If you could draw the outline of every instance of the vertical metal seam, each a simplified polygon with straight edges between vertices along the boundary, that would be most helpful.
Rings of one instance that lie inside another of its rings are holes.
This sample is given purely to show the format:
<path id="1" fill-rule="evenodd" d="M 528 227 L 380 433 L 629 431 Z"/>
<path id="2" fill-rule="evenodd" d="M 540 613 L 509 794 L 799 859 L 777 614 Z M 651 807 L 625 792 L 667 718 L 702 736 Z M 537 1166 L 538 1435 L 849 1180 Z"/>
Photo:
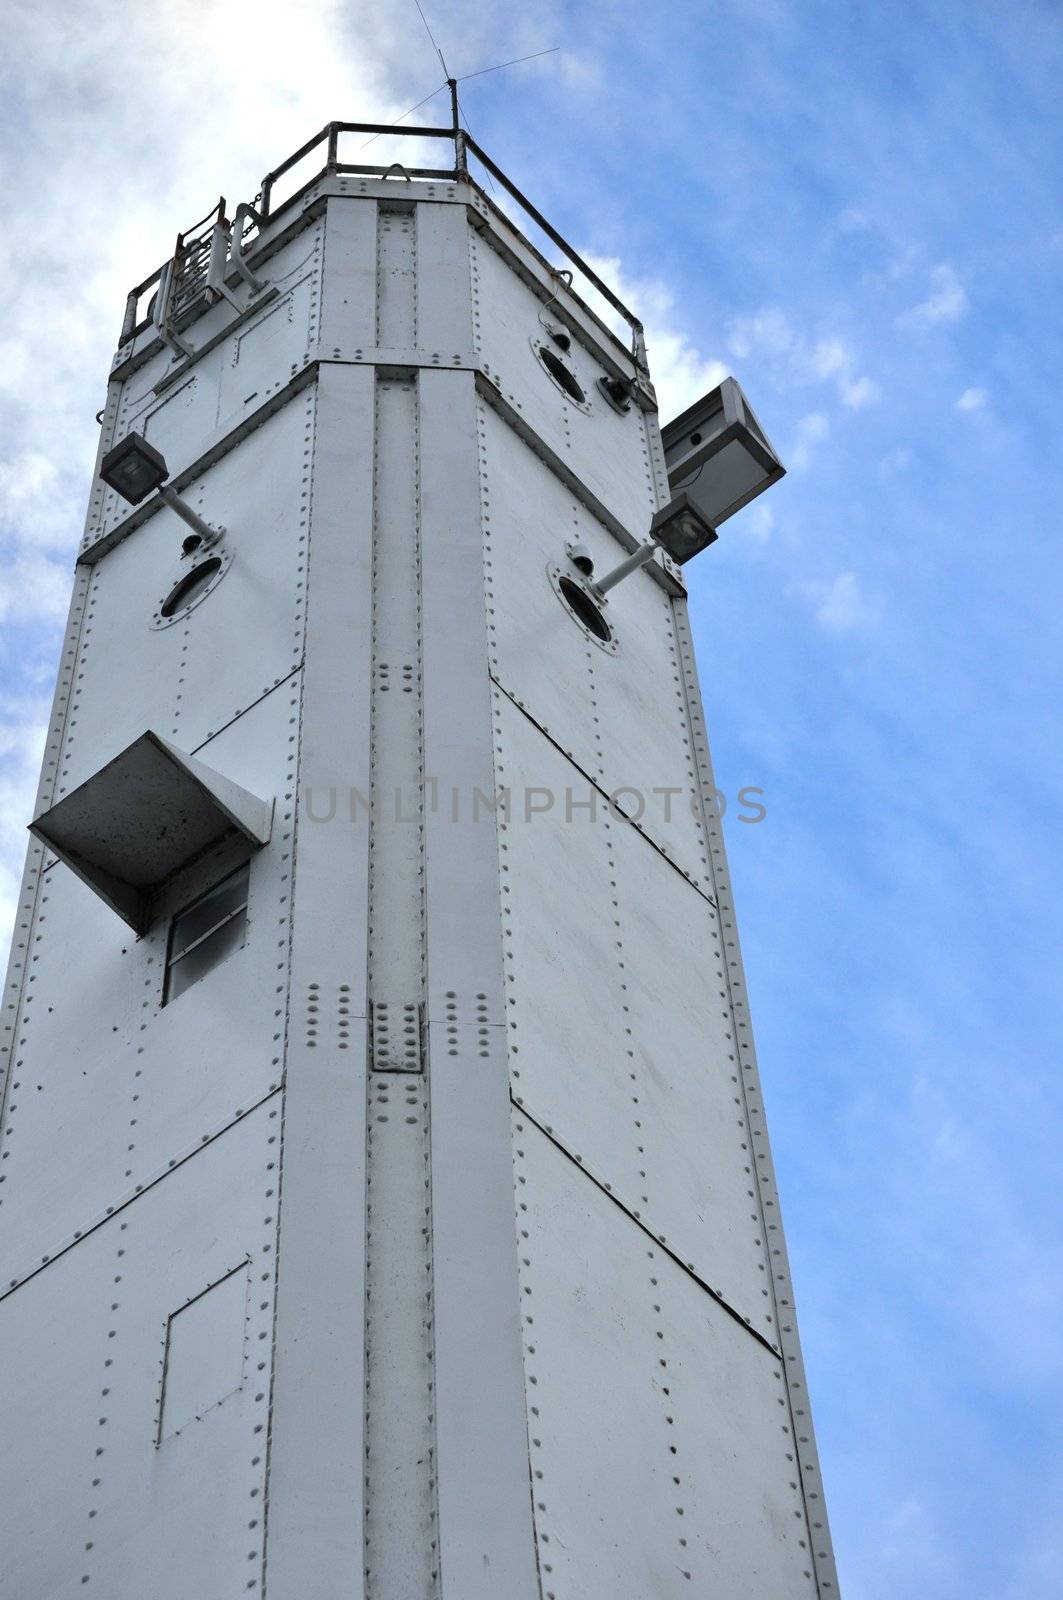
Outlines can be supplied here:
<path id="1" fill-rule="evenodd" d="M 264 1600 L 268 1587 L 269 1519 L 273 1431 L 274 1390 L 276 1370 L 277 1326 L 281 1264 L 281 1232 L 284 1198 L 284 1155 L 286 1126 L 288 1053 L 291 1021 L 293 953 L 294 949 L 300 811 L 297 803 L 301 776 L 303 719 L 306 677 L 300 668 L 297 727 L 291 801 L 292 816 L 290 905 L 287 933 L 287 974 L 280 1075 L 282 1088 L 276 1169 L 277 1175 L 274 1235 L 273 1296 L 270 1348 L 270 1364 L 262 1502 L 261 1581 Z M 303 621 L 302 662 L 305 667 L 307 631 L 310 612 L 313 572 L 311 556 L 317 437 L 318 385 L 316 380 L 307 392 L 310 438 L 308 473 L 308 494 L 305 513 L 306 543 Z"/>
<path id="2" fill-rule="evenodd" d="M 385 1600 L 416 1600 L 398 1592 L 407 1551 L 427 1600 L 439 1594 L 438 1494 L 436 1468 L 430 1094 L 427 1040 L 423 1024 L 426 976 L 425 813 L 420 436 L 420 401 L 417 374 L 397 375 L 378 371 L 374 387 L 370 730 L 370 820 L 367 965 L 367 1070 L 364 1407 L 365 1429 L 363 1538 L 365 1592 Z M 392 956 L 390 920 L 382 930 L 380 892 L 400 911 L 414 890 L 411 859 L 387 856 L 388 870 L 401 876 L 381 886 L 382 856 L 399 825 L 402 779 L 416 778 L 416 967 L 397 974 L 407 1042 L 405 1061 L 416 1069 L 393 1071 L 392 1031 L 384 1051 L 378 1014 L 397 991 L 385 986 L 394 975 L 382 965 Z M 400 1270 L 421 1240 L 420 1327 L 404 1357 L 421 1361 L 424 1388 L 409 1383 L 411 1368 L 388 1372 L 377 1325 L 388 1296 L 410 1291 Z M 416 339 L 416 213 L 390 212 L 377 205 L 377 306 L 387 314 L 388 273 L 395 275 L 396 254 L 412 292 L 406 311 Z M 381 397 L 392 388 L 410 392 L 410 502 L 398 515 L 413 517 L 408 529 L 389 526 L 389 507 L 382 503 L 381 465 L 384 449 L 396 450 L 395 417 L 381 406 Z M 410 570 L 398 572 L 398 582 L 412 584 L 412 612 L 389 619 L 392 627 L 412 626 L 400 652 L 412 656 L 392 678 L 380 654 L 385 645 L 383 607 L 396 605 L 396 571 L 384 568 L 384 558 L 399 555 L 402 532 L 410 539 Z M 398 1449 L 420 1449 L 412 1440 L 422 1427 L 427 1441 L 423 1457 L 399 1460 L 407 1479 L 389 1482 L 379 1500 L 373 1456 L 382 1412 L 384 1439 L 392 1432 L 395 1405 L 411 1408 L 412 1428 L 398 1431 Z M 394 824 L 386 820 L 381 766 L 385 742 L 410 739 L 392 775 L 400 780 Z M 397 1216 L 385 1216 L 374 1193 L 386 1179 L 394 1183 L 410 1209 Z M 408 1167 L 407 1128 L 419 1123 L 418 1168 Z M 391 290 L 394 317 L 404 315 L 397 284 Z M 412 719 L 404 721 L 402 695 L 413 694 Z M 374 1384 L 390 1379 L 394 1387 L 374 1396 Z M 391 1120 L 391 1106 L 408 1113 L 400 1124 Z M 388 1267 L 400 1269 L 399 1284 L 389 1281 Z M 416 1239 L 409 1230 L 414 1213 L 420 1218 Z M 385 1250 L 388 1264 L 382 1271 L 378 1263 Z"/>
<path id="3" fill-rule="evenodd" d="M 498 668 L 497 624 L 490 620 L 494 612 L 491 503 L 485 428 L 485 399 L 477 389 L 475 405 L 482 539 L 483 587 L 488 615 L 487 631 L 492 727 L 492 764 L 496 797 L 505 790 L 500 708 L 502 691 L 494 676 Z M 539 1516 L 535 1494 L 535 1475 L 527 1379 L 525 1312 L 519 1306 L 521 1358 L 524 1377 L 524 1412 L 529 1494 L 537 1581 L 541 1598 L 545 1595 L 539 1536 Z M 496 828 L 497 874 L 500 925 L 503 919 L 503 875 L 509 870 L 502 858 L 507 849 L 504 811 L 500 812 Z M 509 1020 L 509 971 L 502 971 L 502 990 L 504 1034 L 501 1047 L 505 1054 L 511 1097 L 514 1102 L 509 1034 L 514 1025 Z M 479 339 L 479 276 L 476 255 L 476 235 L 472 232 L 470 262 L 474 334 L 474 342 Z M 522 1234 L 516 1165 L 515 1160 L 513 1177 L 518 1291 L 523 1290 L 524 1265 L 519 1242 Z"/>
<path id="4" fill-rule="evenodd" d="M 738 1059 L 740 1092 L 750 1133 L 752 1168 L 762 1222 L 770 1292 L 782 1356 L 782 1365 L 790 1418 L 790 1432 L 809 1538 L 809 1557 L 818 1595 L 825 1597 L 838 1595 L 838 1581 L 795 1317 L 793 1293 L 775 1179 L 763 1110 L 763 1100 L 747 1003 L 735 995 L 736 984 L 745 990 L 734 905 L 730 890 L 722 828 L 713 803 L 711 818 L 708 806 L 701 807 L 708 839 L 711 879 L 719 912 L 725 977 Z M 693 738 L 695 759 L 703 791 L 714 792 L 706 725 L 699 690 L 686 602 L 673 598 L 672 611 L 683 662 L 682 680 Z M 801 1391 L 805 1403 L 800 1411 L 795 1407 L 794 1387 Z M 755 1111 L 749 1102 L 751 1085 L 761 1104 Z M 781 1302 L 777 1283 L 782 1283 L 788 1297 Z M 817 1500 L 817 1518 L 813 1519 L 810 1500 Z M 775 1212 L 775 1222 L 768 1222 L 768 1208 Z M 782 1321 L 781 1306 L 787 1308 L 787 1322 Z M 798 1433 L 798 1414 L 805 1432 Z M 761 1127 L 753 1128 L 754 1114 Z M 772 1262 L 778 1256 L 778 1272 Z"/>

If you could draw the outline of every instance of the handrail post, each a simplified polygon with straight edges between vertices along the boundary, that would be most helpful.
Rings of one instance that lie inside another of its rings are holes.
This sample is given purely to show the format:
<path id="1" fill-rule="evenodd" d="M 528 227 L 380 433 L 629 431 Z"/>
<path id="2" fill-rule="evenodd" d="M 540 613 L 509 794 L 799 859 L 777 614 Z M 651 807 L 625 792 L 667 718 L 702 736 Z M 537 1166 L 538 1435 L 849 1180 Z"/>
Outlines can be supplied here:
<path id="1" fill-rule="evenodd" d="M 249 217 L 258 225 L 260 236 L 265 223 L 265 214 L 258 211 L 252 203 L 242 203 L 237 207 L 232 227 L 230 239 L 230 259 L 232 264 L 252 291 L 252 295 L 259 293 L 266 287 L 265 281 L 252 272 L 244 259 L 243 252 L 243 227 L 245 217 Z"/>
<path id="2" fill-rule="evenodd" d="M 327 170 L 334 170 L 338 162 L 338 143 L 339 125 L 336 121 L 328 124 Z"/>
<path id="3" fill-rule="evenodd" d="M 120 340 L 122 345 L 131 338 L 136 324 L 136 316 L 138 304 L 138 293 L 136 288 L 128 293 Z"/>

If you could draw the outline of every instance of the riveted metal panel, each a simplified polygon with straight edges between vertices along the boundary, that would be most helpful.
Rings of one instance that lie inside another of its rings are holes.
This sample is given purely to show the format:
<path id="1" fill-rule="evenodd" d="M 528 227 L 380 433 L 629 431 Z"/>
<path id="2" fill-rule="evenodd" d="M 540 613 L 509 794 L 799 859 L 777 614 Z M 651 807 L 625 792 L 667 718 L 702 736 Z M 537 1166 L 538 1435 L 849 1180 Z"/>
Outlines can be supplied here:
<path id="1" fill-rule="evenodd" d="M 502 779 L 518 797 L 532 787 L 571 799 L 530 815 L 517 800 L 501 833 L 513 1093 L 650 1231 L 679 1255 L 715 1293 L 769 1340 L 774 1337 L 764 1233 L 752 1175 L 751 1138 L 742 1103 L 715 911 L 627 821 L 587 807 L 588 788 L 537 730 L 502 697 L 497 708 Z"/>
<path id="2" fill-rule="evenodd" d="M 474 302 L 474 335 L 485 366 L 495 383 L 532 429 L 566 461 L 616 518 L 639 538 L 647 531 L 657 500 L 638 406 L 633 403 L 627 413 L 619 415 L 597 387 L 606 370 L 592 349 L 570 332 L 568 349 L 555 344 L 547 330 L 553 319 L 549 302 L 531 289 L 481 234 L 469 230 Z M 582 404 L 569 397 L 542 363 L 539 348 L 564 362 L 586 397 Z M 557 293 L 566 293 L 559 279 Z"/>
<path id="3" fill-rule="evenodd" d="M 421 609 L 418 462 L 418 399 L 416 383 L 379 378 L 376 385 L 375 416 L 373 608 L 373 759 L 369 919 L 369 984 L 373 1005 L 385 1008 L 374 1034 L 374 1063 L 381 1067 L 421 1067 L 418 1050 L 409 1062 L 394 1048 L 396 1028 L 418 1033 L 424 981 L 423 771 L 420 636 Z M 382 240 L 390 241 L 385 272 L 399 275 L 398 295 L 412 299 L 412 283 L 405 283 L 401 263 L 408 217 L 381 218 Z"/>
<path id="4" fill-rule="evenodd" d="M 180 383 L 164 392 L 161 398 L 152 400 L 146 408 L 137 428 L 152 445 L 164 455 L 171 473 L 195 457 L 214 428 L 219 360 L 207 357 L 202 372 L 193 371 Z M 209 385 L 210 393 L 204 394 Z"/>
<path id="5" fill-rule="evenodd" d="M 269 1600 L 349 1600 L 362 1592 L 363 1546 L 366 1082 L 368 831 L 365 807 L 351 804 L 351 794 L 368 796 L 370 781 L 370 684 L 373 413 L 373 373 L 351 367 L 329 367 L 321 372 L 310 461 L 308 631 L 300 726 L 287 734 L 299 759 L 298 784 L 289 786 L 277 825 L 296 833 L 297 867 L 290 952 L 285 928 L 277 929 L 277 972 L 291 960 L 292 996 L 287 1026 L 281 1229 L 270 1443 Z"/>
<path id="6" fill-rule="evenodd" d="M 243 284 L 236 293 L 244 308 L 240 314 L 224 299 L 197 319 L 188 337 L 194 348 L 203 351 L 191 360 L 176 357 L 165 346 L 121 383 L 114 434 L 117 440 L 132 431 L 142 432 L 165 455 L 171 479 L 189 469 L 220 438 L 280 391 L 316 345 L 324 233 L 320 220 L 303 229 L 269 260 L 265 275 L 269 290 L 257 300 Z M 110 531 L 129 516 L 131 507 L 113 491 L 100 483 L 86 532 L 85 545 Z"/>
<path id="7" fill-rule="evenodd" d="M 753 1170 L 753 1136 L 741 1095 L 735 1029 L 727 995 L 719 920 L 714 907 L 688 885 L 629 825 L 616 825 L 609 830 L 612 875 L 616 888 L 629 1011 L 631 1061 L 638 1101 L 636 1122 L 645 1175 L 639 1204 L 651 1228 L 722 1298 L 766 1338 L 774 1342 L 777 1333 L 768 1284 L 768 1256 Z"/>
<path id="8" fill-rule="evenodd" d="M 326 270 L 323 275 L 320 342 L 322 355 L 337 358 L 376 346 L 376 206 L 368 200 L 332 196 L 327 203 L 325 230 Z"/>
<path id="9" fill-rule="evenodd" d="M 250 780 L 281 801 L 273 839 L 252 859 L 245 944 L 178 998 L 162 1005 L 169 922 L 163 917 L 140 940 L 60 862 L 46 873 L 34 935 L 34 985 L 21 1027 L 0 1155 L 0 1250 L 5 1264 L 4 1281 L 20 1277 L 171 1168 L 276 1085 L 280 1078 L 287 974 L 277 971 L 277 938 L 287 919 L 291 852 L 282 796 L 290 783 L 288 732 L 298 714 L 298 683 L 284 684 L 200 752 L 235 782 Z"/>
<path id="10" fill-rule="evenodd" d="M 495 787 L 487 628 L 483 605 L 481 508 L 475 449 L 477 403 L 472 373 L 421 371 L 420 429 L 425 763 L 435 790 L 425 818 L 428 1030 L 432 1091 L 432 1212 L 436 1430 L 440 1554 L 444 1593 L 466 1600 L 530 1600 L 539 1594 L 530 1519 L 528 1447 L 524 1415 L 515 1247 L 508 1214 L 512 1181 L 496 827 L 492 805 Z"/>
<path id="11" fill-rule="evenodd" d="M 261 1583 L 262 1518 L 275 1229 L 275 1170 L 279 1117 L 276 1097 L 235 1124 L 0 1302 L 0 1348 L 5 1372 L 20 1374 L 6 1394 L 7 1418 L 19 1428 L 20 1450 L 5 1452 L 0 1514 L 4 1519 L 1 1591 L 22 1600 L 97 1591 L 119 1600 L 249 1592 Z M 160 1439 L 159 1412 L 170 1318 L 246 1262 L 249 1292 L 239 1331 L 244 1350 L 240 1381 L 213 1405 Z"/>
<path id="12" fill-rule="evenodd" d="M 418 339 L 426 366 L 457 359 L 472 347 L 472 319 L 469 253 L 469 230 L 464 208 L 446 204 L 420 204 L 417 209 L 418 258 L 417 311 Z"/>
<path id="13" fill-rule="evenodd" d="M 550 581 L 550 566 L 567 563 L 564 546 L 579 528 L 596 562 L 607 567 L 617 546 L 612 537 L 594 524 L 586 528 L 572 495 L 487 404 L 480 403 L 479 419 L 485 548 L 486 595 L 492 676 L 587 773 L 594 774 L 597 766 L 593 730 L 591 662 L 596 647 L 559 598 Z"/>
<path id="14" fill-rule="evenodd" d="M 694 884 L 704 891 L 711 890 L 707 843 L 702 816 L 703 797 L 699 791 L 686 705 L 680 677 L 671 598 L 643 572 L 637 572 L 609 593 L 607 617 L 618 647 L 614 658 L 596 650 L 592 659 L 596 735 L 599 742 L 599 780 L 616 803 Z"/>
<path id="15" fill-rule="evenodd" d="M 706 812 L 713 890 L 718 909 L 744 1106 L 750 1127 L 756 1184 L 770 1258 L 770 1281 L 779 1342 L 782 1350 L 795 1451 L 811 1526 L 811 1555 L 821 1596 L 837 1596 L 839 1586 L 796 1317 L 794 1295 L 767 1127 L 722 825 L 714 808 Z M 675 611 L 684 689 L 688 700 L 696 761 L 703 789 L 713 789 L 714 778 L 686 604 L 679 604 Z"/>
<path id="16" fill-rule="evenodd" d="M 419 386 L 414 375 L 390 377 L 377 371 L 374 417 L 372 739 L 368 972 L 372 1010 L 372 1057 L 368 1085 L 366 1168 L 365 1443 L 365 1581 L 369 1600 L 432 1600 L 439 1592 L 439 1548 L 435 1466 L 430 1101 L 422 1044 L 425 940 L 419 456 Z M 378 306 L 383 324 L 396 334 L 412 332 L 415 303 L 416 230 L 412 213 L 383 208 L 378 219 Z"/>
<path id="17" fill-rule="evenodd" d="M 307 354 L 318 288 L 318 259 L 321 239 L 318 233 L 307 259 L 301 265 L 302 275 L 265 306 L 255 318 L 243 325 L 226 344 L 218 415 L 223 426 L 230 427 L 253 406 L 262 403 L 274 389 L 283 386 Z"/>
<path id="18" fill-rule="evenodd" d="M 615 646 L 607 651 L 575 619 L 551 581 L 552 569 L 579 578 L 564 551 L 569 540 L 585 545 L 601 574 L 623 556 L 615 539 L 572 497 L 555 475 L 487 404 L 482 404 L 479 424 L 487 538 L 486 572 L 493 676 L 536 722 L 701 889 L 708 886 L 708 862 L 669 598 L 646 574 L 636 573 L 610 593 L 604 612 Z"/>
<path id="19" fill-rule="evenodd" d="M 524 1115 L 514 1116 L 515 1175 L 535 1517 L 544 1592 L 563 1600 L 641 1600 L 703 1594 L 809 1600 L 816 1592 L 808 1555 L 809 1535 L 795 1466 L 780 1361 L 725 1311 Z"/>
<path id="20" fill-rule="evenodd" d="M 300 663 L 303 639 L 308 463 L 314 397 L 312 387 L 297 396 L 200 478 L 187 498 L 208 521 L 228 528 L 218 552 L 231 552 L 231 564 L 205 599 L 164 626 L 156 625 L 158 606 L 190 563 L 180 553 L 186 526 L 166 508 L 94 566 L 58 791 L 68 792 L 149 727 L 190 752 L 271 689 Z"/>

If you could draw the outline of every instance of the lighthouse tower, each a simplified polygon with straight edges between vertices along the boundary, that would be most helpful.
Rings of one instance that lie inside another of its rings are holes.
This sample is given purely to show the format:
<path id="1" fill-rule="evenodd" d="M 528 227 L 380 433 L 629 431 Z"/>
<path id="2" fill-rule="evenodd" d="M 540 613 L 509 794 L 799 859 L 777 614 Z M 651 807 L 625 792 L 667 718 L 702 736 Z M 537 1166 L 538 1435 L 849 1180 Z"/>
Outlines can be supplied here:
<path id="1" fill-rule="evenodd" d="M 782 468 L 732 380 L 661 432 L 638 322 L 458 128 L 414 130 L 453 164 L 369 169 L 354 151 L 364 126 L 332 123 L 230 214 L 223 201 L 131 295 L 111 374 L 2 1011 L 5 1080 L 0 1168 L 1 1596 L 17 1600 L 237 1600 L 801 1600 L 838 1595 L 686 606 L 682 563 Z M 470 174 L 469 159 L 508 195 L 503 210 Z"/>

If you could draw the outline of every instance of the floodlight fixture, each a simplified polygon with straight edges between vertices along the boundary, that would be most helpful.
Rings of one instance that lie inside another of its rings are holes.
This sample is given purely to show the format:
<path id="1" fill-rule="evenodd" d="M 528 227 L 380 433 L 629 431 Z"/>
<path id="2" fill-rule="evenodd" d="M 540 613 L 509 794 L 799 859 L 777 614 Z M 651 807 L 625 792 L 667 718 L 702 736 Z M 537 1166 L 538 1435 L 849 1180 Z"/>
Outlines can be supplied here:
<path id="1" fill-rule="evenodd" d="M 669 484 L 674 496 L 683 492 L 705 522 L 715 528 L 784 475 L 785 470 L 736 380 L 730 376 L 665 427 L 662 433 Z"/>
<path id="2" fill-rule="evenodd" d="M 573 564 L 589 581 L 587 587 L 595 599 L 604 600 L 606 593 L 632 574 L 648 564 L 661 548 L 678 563 L 682 564 L 714 541 L 718 535 L 683 494 L 678 496 L 657 514 L 651 523 L 650 538 L 641 544 L 621 562 L 602 577 L 593 577 L 593 561 L 585 545 L 569 542 L 565 550 Z"/>
<path id="3" fill-rule="evenodd" d="M 130 432 L 104 456 L 100 469 L 100 477 L 105 483 L 130 504 L 137 505 L 157 490 L 162 499 L 197 535 L 194 543 L 189 537 L 183 542 L 187 554 L 202 544 L 213 544 L 225 530 L 213 527 L 200 517 L 166 481 L 168 469 L 164 456 L 139 433 Z"/>
<path id="4" fill-rule="evenodd" d="M 169 474 L 164 456 L 140 434 L 133 432 L 128 434 L 104 456 L 99 473 L 104 482 L 129 503 L 137 505 L 160 487 Z"/>
<path id="5" fill-rule="evenodd" d="M 654 516 L 651 525 L 651 534 L 677 564 L 683 565 L 714 542 L 718 537 L 716 529 L 702 514 L 688 492 L 682 491 Z"/>

